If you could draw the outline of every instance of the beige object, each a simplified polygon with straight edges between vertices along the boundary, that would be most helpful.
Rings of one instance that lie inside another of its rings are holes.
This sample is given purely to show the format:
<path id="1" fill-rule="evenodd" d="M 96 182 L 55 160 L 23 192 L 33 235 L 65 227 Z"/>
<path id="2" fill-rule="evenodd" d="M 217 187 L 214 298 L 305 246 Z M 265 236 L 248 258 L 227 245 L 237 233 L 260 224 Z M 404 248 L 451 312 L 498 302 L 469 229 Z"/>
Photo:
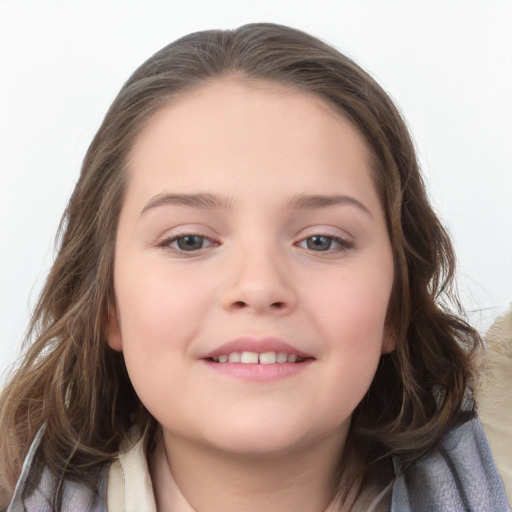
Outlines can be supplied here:
<path id="1" fill-rule="evenodd" d="M 480 364 L 480 374 L 476 396 L 479 412 L 479 416 L 490 445 L 499 472 L 504 482 L 509 504 L 512 508 L 512 306 L 506 313 L 498 318 L 486 333 L 485 338 L 486 349 L 483 354 Z"/>
<path id="2" fill-rule="evenodd" d="M 109 512 L 156 512 L 156 507 L 153 495 L 153 491 L 143 447 L 143 443 L 141 439 L 130 449 L 126 451 L 122 451 L 115 462 L 111 465 L 109 473 L 107 492 L 107 507 Z"/>

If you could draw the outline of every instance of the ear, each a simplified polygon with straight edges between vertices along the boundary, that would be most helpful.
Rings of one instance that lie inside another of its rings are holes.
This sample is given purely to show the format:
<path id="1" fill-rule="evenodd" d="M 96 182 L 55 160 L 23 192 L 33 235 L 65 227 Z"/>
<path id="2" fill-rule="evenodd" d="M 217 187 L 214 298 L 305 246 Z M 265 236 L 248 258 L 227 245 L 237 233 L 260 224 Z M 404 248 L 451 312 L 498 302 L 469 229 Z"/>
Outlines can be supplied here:
<path id="1" fill-rule="evenodd" d="M 108 309 L 107 323 L 106 328 L 106 332 L 107 342 L 110 347 L 114 350 L 120 352 L 122 351 L 122 339 L 121 330 L 118 317 L 119 318 L 117 310 L 115 305 L 111 304 Z"/>
<path id="2" fill-rule="evenodd" d="M 396 333 L 394 328 L 389 324 L 385 324 L 381 348 L 381 354 L 386 354 L 390 353 L 395 350 L 396 346 Z"/>

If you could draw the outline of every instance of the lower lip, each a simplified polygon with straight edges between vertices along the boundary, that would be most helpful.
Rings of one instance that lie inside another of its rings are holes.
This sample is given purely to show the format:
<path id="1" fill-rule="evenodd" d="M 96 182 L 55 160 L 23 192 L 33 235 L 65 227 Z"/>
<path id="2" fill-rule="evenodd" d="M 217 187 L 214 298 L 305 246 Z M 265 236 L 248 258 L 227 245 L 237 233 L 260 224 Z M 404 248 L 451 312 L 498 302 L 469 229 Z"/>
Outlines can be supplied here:
<path id="1" fill-rule="evenodd" d="M 208 360 L 203 360 L 207 366 L 215 371 L 227 376 L 249 381 L 262 382 L 267 382 L 276 381 L 299 374 L 310 365 L 313 360 L 308 359 L 298 363 L 255 364 L 249 363 L 218 363 Z"/>

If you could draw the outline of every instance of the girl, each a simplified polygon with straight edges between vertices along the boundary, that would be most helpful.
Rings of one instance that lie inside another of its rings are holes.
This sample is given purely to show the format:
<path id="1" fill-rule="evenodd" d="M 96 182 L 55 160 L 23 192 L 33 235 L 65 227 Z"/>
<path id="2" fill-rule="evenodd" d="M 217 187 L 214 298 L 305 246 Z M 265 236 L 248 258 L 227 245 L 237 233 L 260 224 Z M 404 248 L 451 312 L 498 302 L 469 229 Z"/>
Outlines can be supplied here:
<path id="1" fill-rule="evenodd" d="M 9 510 L 146 510 L 171 511 L 508 510 L 503 489 L 482 430 L 474 414 L 472 358 L 481 340 L 472 328 L 448 310 L 455 262 L 449 239 L 427 201 L 410 136 L 396 108 L 372 78 L 341 53 L 304 33 L 278 25 L 254 24 L 232 31 L 210 31 L 188 35 L 158 52 L 132 75 L 113 103 L 86 156 L 82 172 L 63 219 L 60 249 L 34 314 L 30 329 L 34 340 L 1 398 L 1 504 Z"/>

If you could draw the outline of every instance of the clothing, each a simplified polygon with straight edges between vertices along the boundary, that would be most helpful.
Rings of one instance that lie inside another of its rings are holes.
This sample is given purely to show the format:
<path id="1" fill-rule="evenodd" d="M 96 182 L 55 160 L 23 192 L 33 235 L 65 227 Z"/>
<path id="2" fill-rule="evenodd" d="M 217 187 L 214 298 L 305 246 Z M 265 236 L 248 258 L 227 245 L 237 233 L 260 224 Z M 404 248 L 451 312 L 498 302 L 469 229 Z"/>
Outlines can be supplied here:
<path id="1" fill-rule="evenodd" d="M 502 315 L 498 316 L 484 337 L 486 348 L 480 355 L 480 364 L 478 370 L 479 377 L 476 392 L 476 398 L 479 405 L 479 414 L 482 424 L 495 458 L 496 465 L 503 480 L 510 504 L 512 508 L 512 302 Z"/>
<path id="2" fill-rule="evenodd" d="M 107 507 L 109 512 L 156 512 L 156 507 L 152 484 L 150 478 L 142 441 L 138 441 L 130 450 L 121 454 L 116 462 L 111 466 L 108 479 L 107 496 Z M 150 457 L 150 467 L 162 470 L 168 506 L 163 510 L 170 510 L 174 512 L 196 512 L 182 494 L 169 470 L 163 439 L 160 439 Z M 390 507 L 370 507 L 373 501 L 374 496 L 370 493 L 358 501 L 352 512 L 387 512 Z M 338 506 L 334 503 L 323 512 L 338 512 Z"/>
<path id="3" fill-rule="evenodd" d="M 109 471 L 107 487 L 107 506 L 108 512 L 156 512 L 156 507 L 151 480 L 143 447 L 143 439 L 141 438 L 128 450 L 121 453 L 117 459 L 111 466 Z"/>
<path id="4" fill-rule="evenodd" d="M 411 466 L 404 468 L 398 459 L 392 460 L 396 477 L 391 489 L 391 512 L 509 512 L 503 485 L 494 463 L 490 449 L 479 420 L 473 419 L 455 429 L 446 436 L 437 448 Z M 120 456 L 109 469 L 110 476 L 105 469 L 98 483 L 96 496 L 83 485 L 69 482 L 65 486 L 63 512 L 152 512 L 156 510 L 147 463 L 142 450 L 142 443 L 138 442 Z M 35 490 L 28 497 L 26 492 L 41 434 L 38 435 L 29 452 L 11 504 L 7 512 L 51 512 L 46 497 L 51 489 L 52 479 L 48 472 L 44 473 Z M 25 507 L 22 499 L 25 494 Z"/>

